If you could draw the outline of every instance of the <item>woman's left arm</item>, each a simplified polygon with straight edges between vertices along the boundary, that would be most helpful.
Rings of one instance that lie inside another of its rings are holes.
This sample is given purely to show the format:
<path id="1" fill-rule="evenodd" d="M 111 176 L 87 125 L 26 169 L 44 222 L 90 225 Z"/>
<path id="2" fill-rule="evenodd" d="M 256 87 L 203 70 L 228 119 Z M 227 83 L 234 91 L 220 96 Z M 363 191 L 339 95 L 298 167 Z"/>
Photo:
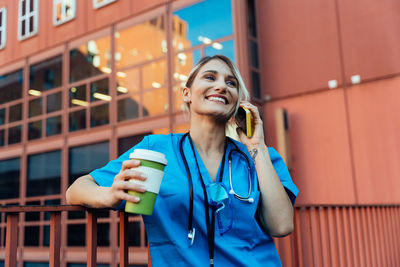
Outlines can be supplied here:
<path id="1" fill-rule="evenodd" d="M 282 237 L 291 233 L 294 227 L 293 222 L 294 212 L 292 204 L 289 197 L 282 184 L 275 170 L 269 154 L 268 149 L 264 141 L 264 136 L 263 123 L 259 115 L 258 108 L 248 102 L 242 102 L 240 105 L 247 108 L 251 111 L 253 119 L 253 127 L 254 131 L 253 135 L 249 139 L 239 128 L 238 132 L 241 142 L 246 145 L 254 162 L 258 178 L 261 195 L 261 201 L 260 220 L 264 227 L 271 236 L 276 237 Z"/>

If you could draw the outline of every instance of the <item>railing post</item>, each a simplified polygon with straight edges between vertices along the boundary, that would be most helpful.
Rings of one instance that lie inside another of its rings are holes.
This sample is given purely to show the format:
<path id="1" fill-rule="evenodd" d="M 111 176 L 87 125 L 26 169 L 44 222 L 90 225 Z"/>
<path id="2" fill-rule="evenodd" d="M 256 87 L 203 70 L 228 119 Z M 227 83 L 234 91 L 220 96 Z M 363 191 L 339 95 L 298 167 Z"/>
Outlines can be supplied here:
<path id="1" fill-rule="evenodd" d="M 95 210 L 88 210 L 87 213 L 88 216 L 87 221 L 87 234 L 86 238 L 87 242 L 87 267 L 96 267 L 97 265 L 97 214 Z"/>
<path id="2" fill-rule="evenodd" d="M 61 237 L 61 212 L 51 212 L 50 231 L 50 256 L 49 267 L 56 267 L 60 266 L 60 259 Z"/>
<path id="3" fill-rule="evenodd" d="M 128 267 L 128 261 L 129 263 L 128 256 L 129 258 L 128 253 L 129 253 L 128 248 L 128 216 L 125 212 L 121 211 L 119 214 L 120 218 L 120 229 L 119 233 L 120 239 L 120 267 Z"/>
<path id="4" fill-rule="evenodd" d="M 18 243 L 17 245 L 18 237 L 18 220 L 19 214 L 17 213 L 8 213 L 7 216 L 6 237 L 5 263 L 5 267 L 13 267 L 17 266 L 17 253 Z"/>

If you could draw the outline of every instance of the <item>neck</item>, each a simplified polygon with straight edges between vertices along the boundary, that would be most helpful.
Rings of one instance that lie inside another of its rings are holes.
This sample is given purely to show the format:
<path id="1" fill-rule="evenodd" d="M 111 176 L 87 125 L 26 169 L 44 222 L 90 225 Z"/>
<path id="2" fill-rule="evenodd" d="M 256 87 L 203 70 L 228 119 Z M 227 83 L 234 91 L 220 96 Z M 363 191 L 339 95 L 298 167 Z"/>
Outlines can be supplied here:
<path id="1" fill-rule="evenodd" d="M 225 123 L 217 123 L 211 116 L 207 118 L 199 118 L 195 116 L 191 117 L 190 131 L 190 135 L 199 152 L 206 154 L 215 153 L 223 153 L 226 136 L 225 133 Z"/>

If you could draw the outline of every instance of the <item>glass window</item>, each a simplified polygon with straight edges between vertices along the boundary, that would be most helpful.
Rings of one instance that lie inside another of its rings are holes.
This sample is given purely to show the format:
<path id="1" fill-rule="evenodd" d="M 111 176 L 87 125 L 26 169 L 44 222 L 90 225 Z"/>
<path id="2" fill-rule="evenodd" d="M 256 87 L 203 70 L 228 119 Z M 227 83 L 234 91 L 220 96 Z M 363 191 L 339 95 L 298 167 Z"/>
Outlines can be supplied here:
<path id="1" fill-rule="evenodd" d="M 9 123 L 10 123 L 21 120 L 22 118 L 22 103 L 9 107 Z"/>
<path id="2" fill-rule="evenodd" d="M 118 105 L 117 109 L 118 115 L 118 121 L 122 121 L 130 119 L 138 118 L 139 116 L 139 96 L 137 95 L 131 95 L 130 97 L 118 100 Z"/>
<path id="3" fill-rule="evenodd" d="M 74 82 L 101 74 L 106 73 L 111 73 L 110 36 L 105 36 L 107 37 L 100 38 L 96 40 L 92 40 L 70 51 L 70 83 Z"/>
<path id="4" fill-rule="evenodd" d="M 0 131 L 0 147 L 4 146 L 5 144 L 5 139 L 4 141 L 5 137 L 5 131 L 6 130 L 2 129 Z"/>
<path id="5" fill-rule="evenodd" d="M 83 110 L 79 110 L 74 112 L 70 112 L 69 117 L 69 130 L 70 132 L 79 130 L 87 128 L 86 127 L 86 111 L 84 108 Z"/>
<path id="6" fill-rule="evenodd" d="M 68 262 L 67 267 L 85 267 L 87 266 L 86 263 L 69 263 Z M 95 266 L 100 267 L 109 267 L 109 265 L 107 264 L 98 264 Z M 135 264 L 135 267 L 142 267 L 140 266 L 136 266 Z M 131 266 L 130 264 L 129 266 Z"/>
<path id="7" fill-rule="evenodd" d="M 261 87 L 259 73 L 255 71 L 252 71 L 251 75 L 252 79 L 252 92 L 254 97 L 259 99 L 260 97 L 261 99 Z"/>
<path id="8" fill-rule="evenodd" d="M 167 112 L 168 110 L 168 94 L 166 88 L 161 88 L 159 89 L 151 90 L 143 92 L 143 116 L 145 116 L 150 115 L 148 116 L 163 114 Z"/>
<path id="9" fill-rule="evenodd" d="M 5 108 L 1 109 L 0 110 L 0 125 L 4 125 L 5 121 Z"/>
<path id="10" fill-rule="evenodd" d="M 174 28 L 173 35 L 173 43 L 174 51 L 179 51 L 200 44 L 212 44 L 214 40 L 227 36 L 233 35 L 231 0 L 206 0 L 173 12 L 173 25 L 178 25 L 173 27 Z"/>
<path id="11" fill-rule="evenodd" d="M 54 57 L 41 62 L 30 66 L 30 70 L 29 74 L 30 78 L 29 83 L 29 89 L 35 91 L 39 91 L 39 92 L 55 88 L 60 87 L 62 82 L 62 56 L 61 55 Z M 31 94 L 36 92 L 29 91 Z"/>
<path id="12" fill-rule="evenodd" d="M 86 225 L 82 224 L 72 224 L 67 226 L 67 245 L 70 246 L 85 246 L 86 229 Z"/>
<path id="13" fill-rule="evenodd" d="M 116 1 L 117 0 L 93 0 L 93 8 L 96 9 L 109 4 Z"/>
<path id="14" fill-rule="evenodd" d="M 205 48 L 205 56 L 212 56 L 217 54 L 221 54 L 226 56 L 232 60 L 233 61 L 235 61 L 234 47 L 234 43 L 232 39 L 228 41 L 223 42 L 219 43 L 220 42 L 214 42 L 212 45 Z"/>
<path id="15" fill-rule="evenodd" d="M 24 246 L 38 246 L 39 244 L 39 226 L 25 226 L 24 237 Z M 35 265 L 38 263 L 27 265 L 25 262 L 24 266 L 49 266 L 47 265 L 41 265 L 43 264 Z"/>
<path id="16" fill-rule="evenodd" d="M 54 116 L 56 117 L 51 117 L 46 119 L 46 136 L 52 136 L 54 135 L 61 134 L 62 128 L 62 117 L 60 116 Z"/>
<path id="17" fill-rule="evenodd" d="M 69 153 L 69 184 L 71 184 L 75 179 L 79 177 L 87 174 L 96 169 L 105 165 L 109 160 L 109 142 L 102 142 L 78 147 L 70 148 Z"/>
<path id="18" fill-rule="evenodd" d="M 37 116 L 42 114 L 42 98 L 35 98 L 37 99 L 30 100 L 29 103 L 29 117 L 32 117 Z"/>
<path id="19" fill-rule="evenodd" d="M 76 14 L 76 0 L 53 0 L 53 24 L 56 26 L 71 20 L 75 18 Z"/>
<path id="20" fill-rule="evenodd" d="M 42 121 L 40 120 L 38 121 L 30 122 L 28 125 L 28 140 L 37 139 L 42 137 Z"/>
<path id="21" fill-rule="evenodd" d="M 19 191 L 20 169 L 20 158 L 11 159 L 0 161 L 0 199 L 17 198 L 19 197 Z"/>
<path id="22" fill-rule="evenodd" d="M 22 97 L 22 93 L 23 73 L 23 69 L 2 75 L 0 75 L 0 104 L 19 99 Z"/>
<path id="23" fill-rule="evenodd" d="M 38 154 L 28 156 L 28 165 L 27 186 L 26 195 L 30 196 L 60 194 L 61 164 L 61 151 L 59 150 L 54 151 Z"/>
<path id="24" fill-rule="evenodd" d="M 117 77 L 117 94 L 119 95 L 128 93 L 137 92 L 139 91 L 139 70 L 135 68 L 131 69 L 117 72 L 116 79 Z"/>
<path id="25" fill-rule="evenodd" d="M 252 67 L 259 68 L 258 55 L 258 47 L 257 43 L 251 40 L 249 42 L 249 52 L 251 64 Z"/>
<path id="26" fill-rule="evenodd" d="M 48 267 L 49 265 L 48 263 L 40 262 L 24 262 L 24 267 Z"/>
<path id="27" fill-rule="evenodd" d="M 3 8 L 0 8 L 0 49 L 2 49 L 5 47 L 6 41 L 6 30 L 7 14 L 7 10 L 4 6 Z"/>
<path id="28" fill-rule="evenodd" d="M 167 74 L 167 67 L 166 60 L 159 60 L 161 61 L 153 62 L 144 66 L 142 70 L 142 84 L 143 88 L 147 89 L 152 88 L 161 88 L 159 87 L 165 86 Z"/>
<path id="29" fill-rule="evenodd" d="M 75 106 L 88 106 L 88 102 L 86 100 L 86 85 L 81 85 L 79 86 L 70 88 L 70 107 Z"/>
<path id="30" fill-rule="evenodd" d="M 18 27 L 18 39 L 21 40 L 28 38 L 38 33 L 38 0 L 19 0 L 19 6 Z"/>
<path id="31" fill-rule="evenodd" d="M 248 12 L 248 31 L 249 35 L 256 38 L 257 37 L 256 20 L 255 1 L 253 0 L 247 0 Z"/>
<path id="32" fill-rule="evenodd" d="M 46 103 L 47 109 L 46 107 L 46 112 L 49 113 L 56 111 L 61 110 L 62 106 L 62 93 L 60 92 L 53 94 L 47 96 Z"/>
<path id="33" fill-rule="evenodd" d="M 120 156 L 128 150 L 140 142 L 146 135 L 151 134 L 151 132 L 147 133 L 145 133 L 143 134 L 137 135 L 121 138 L 118 139 L 118 156 Z"/>
<path id="34" fill-rule="evenodd" d="M 19 126 L 12 127 L 8 129 L 8 143 L 9 145 L 22 142 L 21 141 L 21 135 L 22 127 L 21 125 L 17 125 Z"/>
<path id="35" fill-rule="evenodd" d="M 90 86 L 91 98 L 90 96 L 92 102 L 95 101 L 102 100 L 109 101 L 111 100 L 111 96 L 109 94 L 109 87 L 108 78 L 100 80 L 91 83 Z"/>
<path id="36" fill-rule="evenodd" d="M 116 52 L 115 59 L 117 68 L 121 68 L 164 56 L 167 48 L 166 35 L 166 30 L 164 24 L 164 16 L 160 16 L 137 25 L 121 30 L 115 34 L 116 44 Z"/>
<path id="37" fill-rule="evenodd" d="M 101 105 L 96 105 L 98 106 L 91 107 L 90 112 L 90 127 L 94 127 L 104 125 L 109 123 L 109 104 L 105 104 Z"/>

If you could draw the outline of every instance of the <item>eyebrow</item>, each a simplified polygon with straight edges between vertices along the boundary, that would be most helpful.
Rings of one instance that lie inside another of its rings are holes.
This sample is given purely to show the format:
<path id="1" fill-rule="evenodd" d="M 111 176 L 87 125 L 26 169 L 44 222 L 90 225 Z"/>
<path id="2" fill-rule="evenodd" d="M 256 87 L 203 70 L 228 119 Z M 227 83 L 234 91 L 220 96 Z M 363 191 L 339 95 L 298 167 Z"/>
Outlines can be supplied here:
<path id="1" fill-rule="evenodd" d="M 205 70 L 202 74 L 209 72 L 213 73 L 214 74 L 218 74 L 218 71 L 214 70 Z M 237 78 L 236 77 L 232 75 L 228 75 L 228 78 L 233 79 L 237 81 Z"/>

